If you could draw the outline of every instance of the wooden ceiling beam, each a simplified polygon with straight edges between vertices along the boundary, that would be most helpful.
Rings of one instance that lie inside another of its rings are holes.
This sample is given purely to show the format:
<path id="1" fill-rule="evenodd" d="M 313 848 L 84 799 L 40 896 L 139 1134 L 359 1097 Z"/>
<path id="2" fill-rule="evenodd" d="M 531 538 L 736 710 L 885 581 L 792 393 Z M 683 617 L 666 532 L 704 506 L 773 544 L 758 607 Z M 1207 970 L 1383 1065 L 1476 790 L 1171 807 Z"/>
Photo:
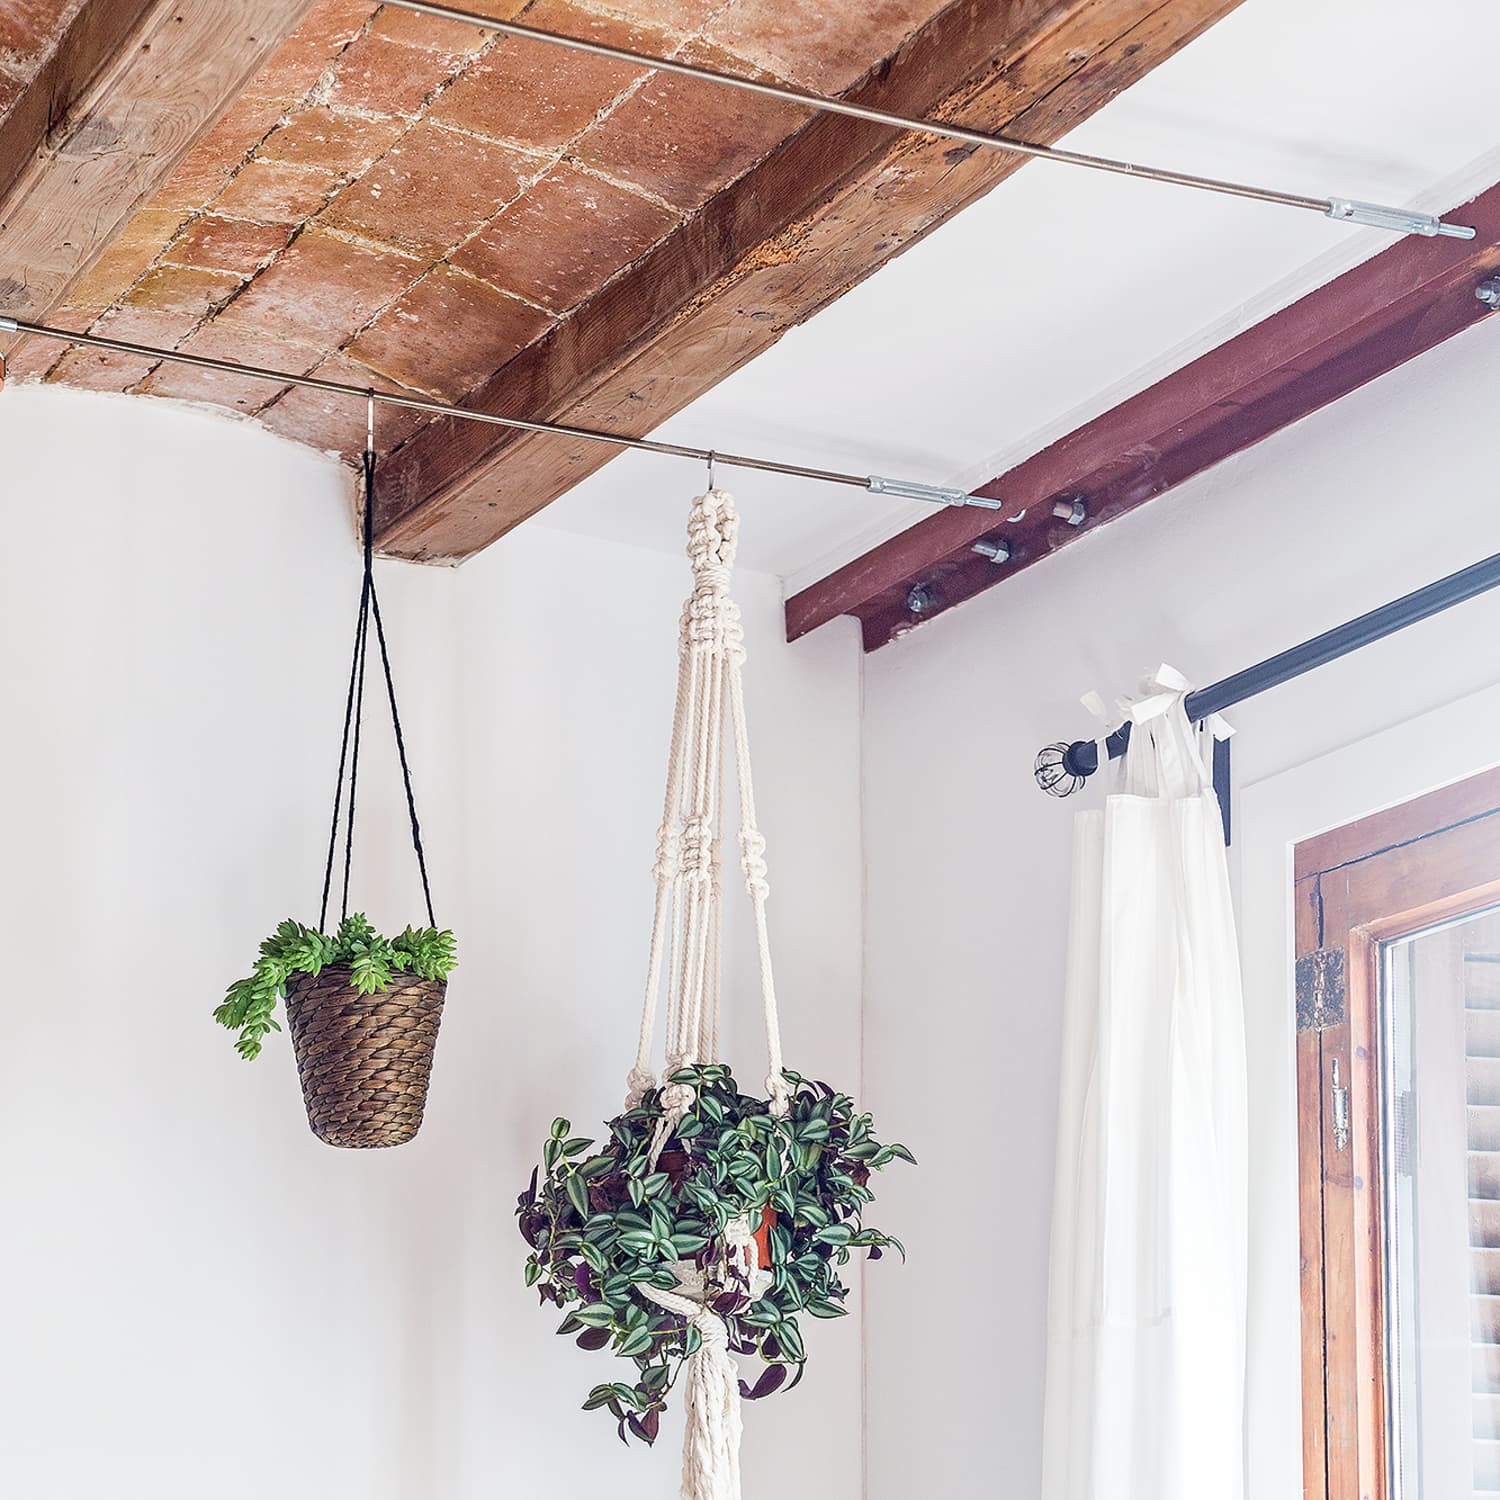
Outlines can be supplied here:
<path id="1" fill-rule="evenodd" d="M 1498 183 L 1463 207 L 1463 216 L 1478 228 L 1475 240 L 1407 238 L 1233 338 L 1038 452 L 973 492 L 1004 502 L 1000 512 L 958 508 L 930 516 L 793 596 L 786 604 L 787 637 L 792 640 L 845 613 L 860 617 L 867 651 L 994 586 L 1066 545 L 1439 344 L 1487 316 L 1491 309 L 1475 296 L 1479 284 L 1500 270 L 1500 188 Z M 1077 499 L 1087 508 L 1088 524 L 1079 529 L 1052 515 L 1053 502 Z M 1000 566 L 971 550 L 978 540 L 1009 541 L 1012 560 Z M 927 584 L 928 596 L 918 616 L 907 602 L 915 584 Z"/>
<path id="2" fill-rule="evenodd" d="M 54 306 L 186 155 L 192 144 L 224 114 L 252 75 L 313 5 L 311 0 L 186 0 L 92 0 L 81 6 L 7 118 L 0 134 L 0 311 L 35 320 Z"/>
<path id="3" fill-rule="evenodd" d="M 803 126 L 633 266 L 495 373 L 465 403 L 499 414 L 640 434 L 651 430 L 1015 170 L 1025 159 L 823 114 Z M 912 36 L 848 97 L 894 112 L 945 119 L 1046 143 L 1055 140 L 1237 5 L 1238 0 L 1040 0 L 956 0 Z M 385 462 L 376 534 L 382 552 L 422 560 L 452 560 L 477 552 L 612 458 L 609 449 L 548 436 L 506 435 L 477 424 L 443 419 L 424 428 Z"/>

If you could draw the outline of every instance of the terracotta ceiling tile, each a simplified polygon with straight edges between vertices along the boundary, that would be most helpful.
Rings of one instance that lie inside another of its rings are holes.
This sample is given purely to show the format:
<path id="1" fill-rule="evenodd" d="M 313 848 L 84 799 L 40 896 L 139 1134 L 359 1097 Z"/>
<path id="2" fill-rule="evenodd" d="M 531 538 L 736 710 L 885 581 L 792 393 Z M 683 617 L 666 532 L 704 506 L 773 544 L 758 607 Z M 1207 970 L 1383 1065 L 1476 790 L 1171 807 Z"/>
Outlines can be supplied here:
<path id="1" fill-rule="evenodd" d="M 608 175 L 634 184 L 687 211 L 697 208 L 756 163 L 809 118 L 806 110 L 757 99 L 688 79 L 658 73 L 583 137 L 574 149 L 578 158 Z M 684 49 L 683 56 L 726 71 L 746 71 L 743 64 L 699 42 Z"/>
<path id="2" fill-rule="evenodd" d="M 196 211 L 211 199 L 281 118 L 281 106 L 272 102 L 242 98 L 233 105 L 216 125 L 201 138 L 151 201 L 150 208 Z"/>
<path id="3" fill-rule="evenodd" d="M 298 166 L 290 163 L 255 159 L 242 168 L 213 203 L 214 210 L 222 215 L 271 224 L 297 225 L 319 210 L 338 185 L 338 179 L 323 169 Z"/>
<path id="4" fill-rule="evenodd" d="M 203 317 L 203 311 L 180 308 L 157 308 L 146 306 L 120 306 L 111 310 L 96 321 L 92 331 L 104 336 L 128 342 L 166 348 L 171 348 L 194 331 Z"/>
<path id="5" fill-rule="evenodd" d="M 679 214 L 563 161 L 453 256 L 453 264 L 482 279 L 564 313 L 598 289 L 613 274 L 636 259 L 680 222 Z"/>
<path id="6" fill-rule="evenodd" d="M 7 356 L 5 377 L 0 382 L 0 389 L 9 384 L 32 383 L 45 378 L 67 351 L 64 345 L 52 340 L 36 338 L 22 338 Z M 54 316 L 49 315 L 49 322 L 55 322 Z"/>
<path id="7" fill-rule="evenodd" d="M 6 358 L 6 380 L 16 382 L 34 380 L 44 376 L 59 362 L 68 347 L 51 339 L 21 336 Z M 98 316 L 99 308 L 64 306 L 49 313 L 47 320 L 51 326 L 72 331 L 83 331 L 89 328 Z"/>
<path id="8" fill-rule="evenodd" d="M 62 30 L 65 14 L 73 8 L 62 0 L 6 0 L 0 7 L 0 50 L 13 54 L 17 62 L 38 58 L 48 50 Z"/>
<path id="9" fill-rule="evenodd" d="M 326 357 L 325 351 L 294 338 L 284 338 L 260 333 L 247 327 L 229 327 L 214 319 L 196 332 L 180 347 L 195 353 L 298 375 L 305 374 Z M 275 388 L 268 382 L 262 382 L 263 404 L 271 399 Z"/>
<path id="10" fill-rule="evenodd" d="M 407 127 L 400 119 L 365 117 L 339 113 L 321 105 L 298 112 L 266 139 L 257 154 L 260 158 L 322 168 L 337 175 L 352 178 L 364 173 L 400 136 Z"/>
<path id="11" fill-rule="evenodd" d="M 272 405 L 257 412 L 256 421 L 290 440 L 324 452 L 337 453 L 354 450 L 346 448 L 338 434 L 338 423 L 346 425 L 354 420 L 340 412 L 333 398 L 325 394 L 294 387 Z"/>
<path id="12" fill-rule="evenodd" d="M 330 203 L 323 222 L 437 258 L 462 240 L 516 196 L 544 164 L 535 157 L 424 121 L 418 124 L 361 179 L 349 185 Z"/>
<path id="13" fill-rule="evenodd" d="M 501 20 L 521 19 L 535 0 L 465 0 L 461 8 L 467 11 Z M 612 10 L 617 8 L 606 0 L 603 8 Z M 529 16 L 524 16 L 528 24 L 535 24 Z"/>
<path id="14" fill-rule="evenodd" d="M 725 0 L 600 0 L 603 8 L 634 19 L 665 26 L 684 34 L 692 34 L 701 31 L 715 12 L 723 8 Z"/>
<path id="15" fill-rule="evenodd" d="M 293 388 L 258 414 L 258 420 L 279 434 L 328 452 L 351 455 L 363 452 L 366 433 L 366 405 L 357 399 L 306 388 Z M 333 355 L 309 372 L 320 378 L 354 386 L 404 394 L 416 394 L 341 353 Z M 379 404 L 375 413 L 376 450 L 385 454 L 430 420 L 422 413 Z"/>
<path id="16" fill-rule="evenodd" d="M 281 257 L 249 284 L 221 316 L 226 324 L 247 324 L 264 333 L 337 347 L 415 280 L 424 266 L 394 251 L 352 243 L 314 228 L 302 233 Z"/>
<path id="17" fill-rule="evenodd" d="M 489 53 L 466 70 L 433 105 L 432 117 L 488 136 L 515 141 L 544 150 L 557 150 L 586 129 L 613 100 L 645 74 L 639 69 L 536 42 L 502 38 Z M 678 40 L 662 31 L 580 9 L 564 0 L 542 0 L 523 16 L 526 25 L 654 54 L 673 49 Z"/>
<path id="18" fill-rule="evenodd" d="M 117 316 L 123 309 L 157 313 L 165 316 L 192 319 L 184 333 L 214 307 L 223 302 L 239 288 L 242 277 L 221 271 L 193 267 L 158 264 L 137 282 L 110 317 Z"/>
<path id="19" fill-rule="evenodd" d="M 439 266 L 378 317 L 349 347 L 349 353 L 374 369 L 403 384 L 450 400 L 459 398 L 492 373 L 546 328 L 552 319 L 542 311 L 445 266 Z"/>
<path id="20" fill-rule="evenodd" d="M 294 103 L 303 100 L 329 66 L 363 29 L 378 7 L 373 0 L 321 0 L 247 84 L 245 93 L 252 97 Z"/>
<path id="21" fill-rule="evenodd" d="M 472 24 L 439 19 L 387 5 L 380 10 L 371 26 L 372 33 L 410 45 L 422 47 L 446 57 L 452 66 L 457 67 L 483 47 L 491 34 Z M 490 7 L 488 12 L 507 20 L 525 8 L 526 0 L 514 0 L 506 7 Z M 458 8 L 471 8 L 466 3 Z"/>
<path id="22" fill-rule="evenodd" d="M 817 91 L 836 92 L 848 88 L 944 6 L 947 0 L 864 0 L 857 6 L 829 6 L 825 0 L 732 0 L 707 27 L 706 38 L 751 63 Z"/>
<path id="23" fill-rule="evenodd" d="M 120 234 L 79 280 L 71 284 L 68 293 L 70 300 L 85 305 L 96 302 L 102 307 L 107 306 L 128 290 L 143 274 L 180 229 L 186 217 L 183 211 L 146 209 L 137 212 L 128 222 Z"/>
<path id="24" fill-rule="evenodd" d="M 46 375 L 47 383 L 65 383 L 71 388 L 120 393 L 127 391 L 151 372 L 153 361 L 102 350 L 69 348 Z"/>
<path id="25" fill-rule="evenodd" d="M 208 214 L 193 223 L 169 248 L 163 257 L 163 263 L 230 272 L 244 279 L 250 278 L 287 244 L 291 231 L 288 225 L 262 224 Z"/>
<path id="26" fill-rule="evenodd" d="M 244 412 L 254 412 L 287 388 L 262 380 L 224 372 L 164 362 L 138 386 L 141 392 L 162 397 L 208 402 Z M 322 357 L 320 351 L 253 333 L 245 328 L 227 329 L 210 322 L 178 346 L 182 351 L 298 374 L 306 374 Z"/>
<path id="27" fill-rule="evenodd" d="M 131 393 L 207 404 L 247 414 L 257 411 L 263 403 L 285 389 L 263 381 L 236 376 L 220 371 L 162 362 L 146 377 L 138 382 Z"/>
<path id="28" fill-rule="evenodd" d="M 431 94 L 452 76 L 453 66 L 445 56 L 420 47 L 406 45 L 368 32 L 353 42 L 337 61 L 329 102 L 335 107 L 359 110 L 377 114 L 416 117 Z"/>

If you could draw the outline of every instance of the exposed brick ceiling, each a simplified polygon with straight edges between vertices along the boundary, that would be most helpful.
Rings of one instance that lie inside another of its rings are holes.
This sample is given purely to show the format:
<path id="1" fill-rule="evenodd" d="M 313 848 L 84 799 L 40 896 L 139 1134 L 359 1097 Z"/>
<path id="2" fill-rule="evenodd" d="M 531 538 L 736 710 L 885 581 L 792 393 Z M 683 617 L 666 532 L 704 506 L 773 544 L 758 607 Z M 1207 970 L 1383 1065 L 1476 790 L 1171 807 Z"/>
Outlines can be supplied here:
<path id="1" fill-rule="evenodd" d="M 322 0 L 49 316 L 53 324 L 355 384 L 458 400 L 561 321 L 804 123 L 801 111 L 359 0 Z M 945 0 L 871 0 L 833 6 L 814 0 L 471 0 L 467 8 L 557 31 L 597 37 L 646 53 L 684 55 L 728 71 L 761 72 L 823 91 L 846 89 L 943 7 Z M 30 340 L 12 358 L 13 373 L 92 389 L 206 401 L 249 414 L 285 436 L 348 455 L 363 443 L 363 413 L 346 400 L 223 374 Z M 0 107 L 9 108 L 78 4 L 47 0 L 4 0 L 0 5 Z M 378 423 L 381 448 L 404 442 L 425 419 L 386 407 Z"/>

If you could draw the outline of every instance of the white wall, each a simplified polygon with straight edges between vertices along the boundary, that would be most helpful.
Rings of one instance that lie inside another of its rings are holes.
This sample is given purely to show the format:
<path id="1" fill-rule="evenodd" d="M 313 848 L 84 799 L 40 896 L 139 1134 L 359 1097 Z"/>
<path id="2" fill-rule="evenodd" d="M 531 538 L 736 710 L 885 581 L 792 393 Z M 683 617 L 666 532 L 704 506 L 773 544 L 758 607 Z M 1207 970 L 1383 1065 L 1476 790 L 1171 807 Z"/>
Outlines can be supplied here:
<path id="1" fill-rule="evenodd" d="M 1069 808 L 1034 791 L 1030 761 L 1041 744 L 1091 733 L 1077 697 L 1087 689 L 1124 693 L 1162 659 L 1207 683 L 1500 548 L 1493 397 L 1500 328 L 1487 323 L 867 659 L 865 676 L 866 1074 L 868 1103 L 922 1158 L 920 1172 L 887 1175 L 882 1216 L 913 1252 L 907 1274 L 873 1271 L 867 1288 L 869 1500 L 1035 1494 L 1039 1481 L 1045 1298 L 1067 883 Z M 1500 597 L 1474 602 L 1237 709 L 1236 776 L 1244 788 L 1500 681 Z M 1251 1480 L 1254 1500 L 1281 1500 L 1300 1492 L 1297 1475 L 1296 1244 L 1284 966 L 1259 967 L 1249 987 L 1255 1245 L 1252 1260 Z M 1500 718 L 1472 707 L 1441 765 L 1398 734 L 1383 757 L 1390 801 L 1500 759 Z M 1285 841 L 1315 830 L 1288 822 L 1256 869 L 1255 899 L 1285 924 Z M 1370 809 L 1346 806 L 1336 766 L 1323 768 L 1329 824 Z M 1252 839 L 1242 825 L 1235 858 Z"/>
<path id="2" fill-rule="evenodd" d="M 377 1500 L 457 1500 L 513 1491 L 567 1500 L 605 1482 L 623 1500 L 672 1493 L 677 1428 L 650 1454 L 620 1450 L 607 1422 L 576 1410 L 608 1361 L 572 1350 L 522 1288 L 510 1206 L 553 1113 L 596 1122 L 619 1099 L 639 990 L 683 563 L 655 553 L 530 527 L 458 572 L 381 567 L 439 909 L 462 943 L 423 1134 L 397 1152 L 331 1152 L 307 1133 L 285 1038 L 248 1068 L 207 1013 L 275 920 L 315 902 L 358 565 L 339 471 L 250 427 L 163 405 L 45 390 L 0 395 L 11 531 L 0 574 L 8 729 L 0 743 L 8 853 L 0 896 L 10 980 L 1 1081 L 0 1493 L 36 1500 L 361 1495 Z M 868 1497 L 1035 1493 L 1069 810 L 1032 790 L 1029 761 L 1041 743 L 1086 732 L 1077 694 L 1121 691 L 1163 657 L 1204 682 L 1500 547 L 1490 408 L 1496 329 L 1486 325 L 864 662 L 862 744 L 856 633 L 846 623 L 785 649 L 774 580 L 745 575 L 750 685 L 790 1061 L 859 1084 L 861 790 L 865 836 L 866 1100 L 924 1164 L 884 1177 L 879 1222 L 908 1241 L 913 1263 L 883 1262 L 867 1278 Z M 1497 599 L 1474 603 L 1237 711 L 1240 786 L 1297 773 L 1295 816 L 1240 829 L 1247 911 L 1274 956 L 1286 839 L 1307 834 L 1308 806 L 1357 815 L 1305 778 L 1339 779 L 1332 751 L 1500 681 Z M 1252 1456 L 1256 1500 L 1295 1491 L 1295 1245 L 1279 956 L 1251 980 L 1257 1186 Z M 854 1500 L 861 1460 L 860 1321 L 815 1326 L 812 1361 L 800 1392 L 750 1409 L 746 1493 Z M 404 923 L 417 901 L 390 758 L 377 737 L 363 796 L 361 888 L 377 921 Z M 1378 741 L 1389 795 L 1406 795 L 1500 757 L 1492 700 L 1475 698 L 1436 765 L 1429 736 Z M 762 1068 L 754 1023 L 735 1028 L 745 1076 Z M 746 1018 L 752 989 L 740 945 L 731 1008 Z"/>
<path id="3" fill-rule="evenodd" d="M 556 1320 L 524 1288 L 512 1207 L 554 1113 L 590 1126 L 618 1107 L 635 1032 L 685 563 L 660 555 L 529 527 L 458 572 L 382 565 L 381 576 L 440 919 L 461 941 L 422 1135 L 394 1152 L 335 1152 L 308 1133 L 285 1036 L 250 1067 L 209 1012 L 279 917 L 314 917 L 359 568 L 337 467 L 249 427 L 169 405 L 45 389 L 0 395 L 8 524 L 0 574 L 6 729 L 0 744 L 6 858 L 0 881 L 7 982 L 1 1088 L 0 1494 L 33 1500 L 259 1500 L 459 1500 L 517 1493 L 562 1500 L 605 1489 L 624 1500 L 673 1492 L 678 1427 L 651 1452 L 622 1450 L 607 1419 L 577 1408 L 611 1364 L 552 1336 Z M 751 658 L 748 694 L 770 863 L 789 1062 L 857 1084 L 860 964 L 857 643 L 852 625 L 789 651 L 774 579 L 740 579 Z M 748 1485 L 793 1500 L 850 1494 L 860 1461 L 860 1328 L 852 1319 L 812 1330 L 813 1360 L 801 1391 L 749 1410 Z M 392 757 L 378 731 L 362 779 L 358 892 L 379 924 L 419 916 Z M 764 1072 L 757 1023 L 742 1029 L 742 1077 Z M 730 1008 L 753 1002 L 749 971 L 736 962 Z"/>

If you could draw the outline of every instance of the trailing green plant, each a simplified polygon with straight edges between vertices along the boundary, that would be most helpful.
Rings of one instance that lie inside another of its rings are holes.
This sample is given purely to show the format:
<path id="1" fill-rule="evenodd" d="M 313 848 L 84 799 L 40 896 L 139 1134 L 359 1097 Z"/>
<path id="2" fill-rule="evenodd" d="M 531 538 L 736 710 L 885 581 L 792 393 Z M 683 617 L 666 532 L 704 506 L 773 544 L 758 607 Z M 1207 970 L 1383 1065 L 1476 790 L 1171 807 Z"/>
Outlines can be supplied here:
<path id="1" fill-rule="evenodd" d="M 298 973 L 317 975 L 328 966 L 348 966 L 354 989 L 367 995 L 383 989 L 401 974 L 415 974 L 425 979 L 445 980 L 456 965 L 455 940 L 451 930 L 408 927 L 393 940 L 381 936 L 362 913 L 346 917 L 331 936 L 287 918 L 260 946 L 260 954 L 250 975 L 233 983 L 213 1016 L 222 1026 L 240 1032 L 235 1047 L 247 1061 L 259 1056 L 266 1034 L 282 1029 L 273 1014 L 277 1004 L 285 1002 L 287 979 Z"/>
<path id="2" fill-rule="evenodd" d="M 915 1162 L 905 1146 L 877 1142 L 870 1115 L 857 1112 L 850 1097 L 787 1070 L 792 1089 L 787 1116 L 774 1118 L 765 1101 L 741 1094 L 726 1066 L 685 1067 L 665 1082 L 691 1087 L 694 1099 L 653 1164 L 651 1150 L 664 1109 L 659 1089 L 607 1125 L 608 1139 L 597 1152 L 592 1139 L 573 1136 L 568 1120 L 555 1120 L 539 1167 L 518 1202 L 519 1229 L 531 1249 L 524 1280 L 565 1313 L 557 1332 L 589 1350 L 608 1349 L 636 1364 L 636 1379 L 594 1386 L 583 1409 L 608 1409 L 623 1438 L 654 1442 L 669 1391 L 702 1337 L 688 1318 L 660 1306 L 642 1288 L 672 1292 L 680 1286 L 676 1264 L 689 1261 L 703 1279 L 706 1305 L 726 1322 L 731 1351 L 759 1356 L 766 1366 L 753 1384 L 741 1381 L 742 1396 L 755 1400 L 797 1384 L 806 1361 L 799 1314 L 831 1319 L 847 1313 L 841 1269 L 861 1249 L 873 1260 L 901 1242 L 863 1223 L 871 1173 L 898 1159 Z M 725 1232 L 736 1219 L 761 1227 L 772 1273 L 753 1284 L 726 1251 Z"/>

